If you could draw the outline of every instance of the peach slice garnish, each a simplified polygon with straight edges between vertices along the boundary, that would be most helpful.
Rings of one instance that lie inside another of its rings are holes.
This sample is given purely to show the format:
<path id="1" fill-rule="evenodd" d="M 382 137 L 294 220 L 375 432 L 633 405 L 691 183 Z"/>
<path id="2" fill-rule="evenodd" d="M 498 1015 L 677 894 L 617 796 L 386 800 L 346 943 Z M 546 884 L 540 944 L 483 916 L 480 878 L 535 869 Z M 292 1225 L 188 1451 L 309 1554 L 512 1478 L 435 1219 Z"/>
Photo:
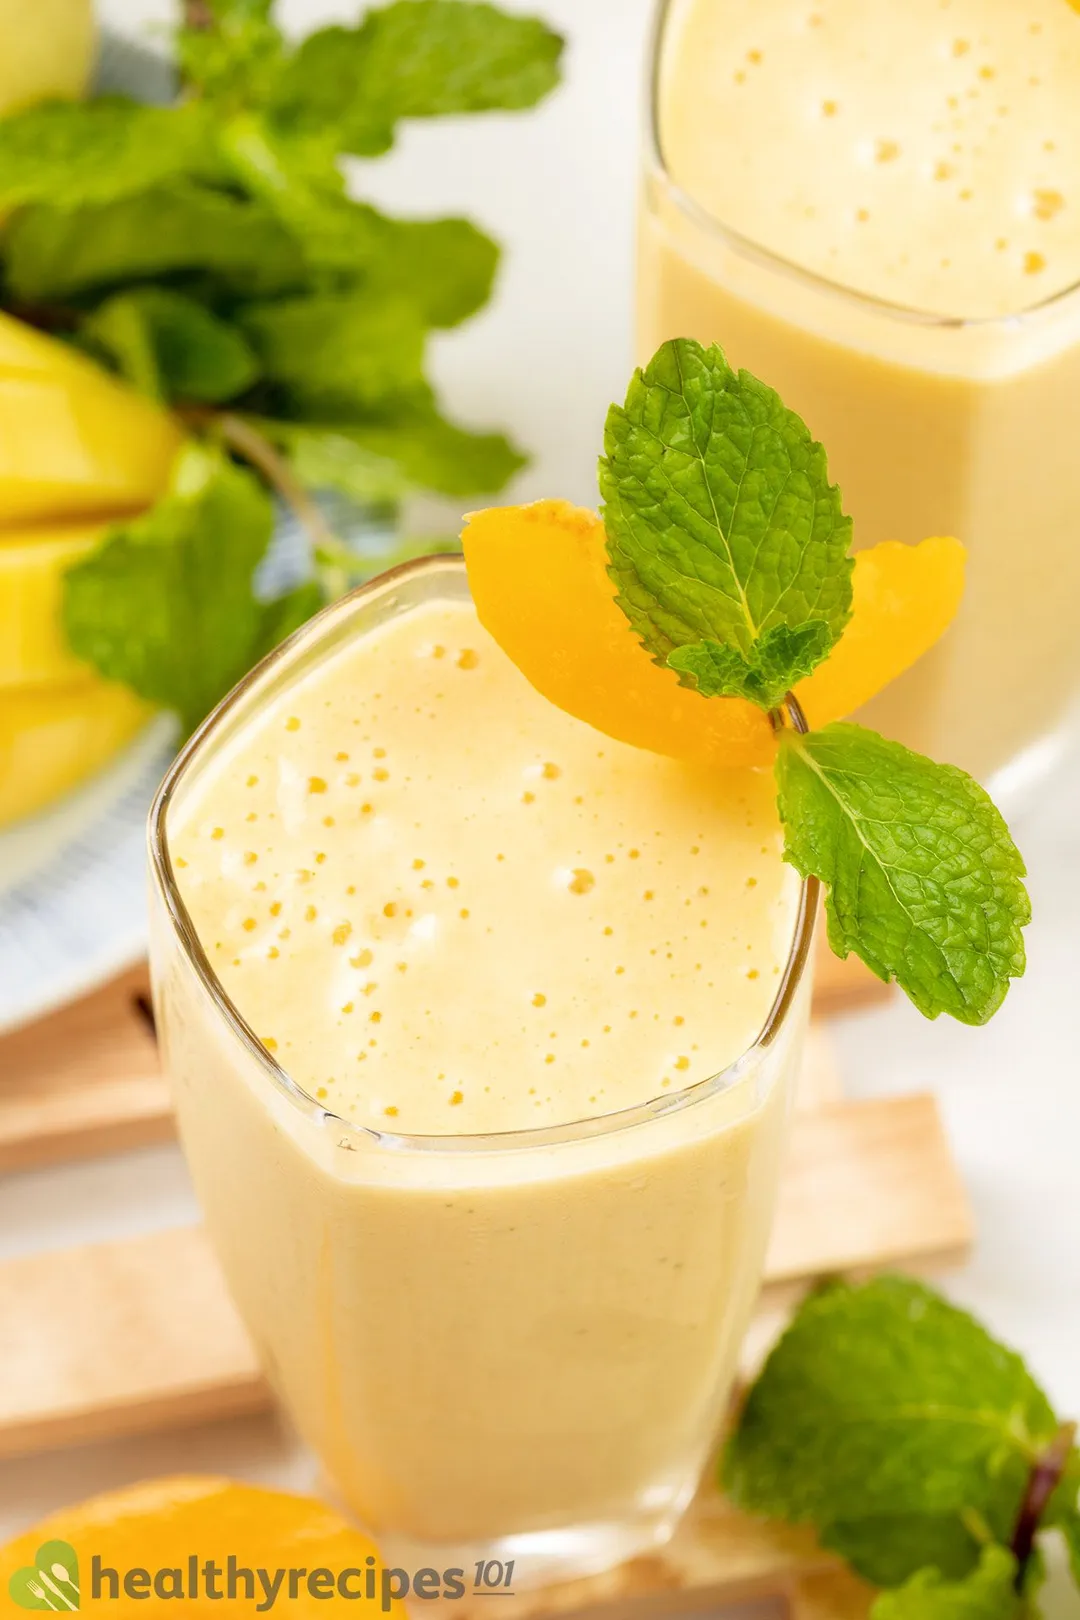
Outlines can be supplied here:
<path id="1" fill-rule="evenodd" d="M 556 499 L 521 506 L 492 508 L 469 515 L 462 536 L 470 586 L 480 621 L 535 688 L 557 706 L 619 741 L 684 759 L 721 766 L 770 763 L 775 747 L 768 716 L 749 702 L 735 698 L 705 698 L 680 684 L 674 671 L 653 663 L 615 601 L 615 586 L 608 576 L 604 526 L 595 513 Z M 963 587 L 965 549 L 954 539 L 939 536 L 911 546 L 889 541 L 855 555 L 852 618 L 831 655 L 795 691 L 812 725 L 820 726 L 850 713 L 915 662 L 944 632 L 957 610 Z"/>

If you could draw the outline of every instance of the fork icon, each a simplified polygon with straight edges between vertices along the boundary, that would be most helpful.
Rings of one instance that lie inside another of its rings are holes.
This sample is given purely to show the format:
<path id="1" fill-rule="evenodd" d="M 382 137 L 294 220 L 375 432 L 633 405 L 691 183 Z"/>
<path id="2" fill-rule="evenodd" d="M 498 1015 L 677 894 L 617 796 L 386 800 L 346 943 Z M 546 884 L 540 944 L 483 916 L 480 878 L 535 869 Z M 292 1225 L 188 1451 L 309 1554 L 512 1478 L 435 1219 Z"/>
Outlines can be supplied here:
<path id="1" fill-rule="evenodd" d="M 37 1573 L 39 1582 L 28 1582 L 28 1588 L 35 1597 L 44 1602 L 51 1610 L 58 1611 L 62 1608 L 73 1612 L 79 1607 L 78 1603 L 72 1602 L 60 1589 L 44 1570 L 38 1569 Z M 72 1584 L 69 1575 L 62 1565 L 53 1564 L 53 1574 L 59 1574 L 66 1584 Z M 59 1604 L 52 1602 L 48 1594 L 59 1599 Z M 77 1596 L 79 1587 L 73 1587 Z"/>

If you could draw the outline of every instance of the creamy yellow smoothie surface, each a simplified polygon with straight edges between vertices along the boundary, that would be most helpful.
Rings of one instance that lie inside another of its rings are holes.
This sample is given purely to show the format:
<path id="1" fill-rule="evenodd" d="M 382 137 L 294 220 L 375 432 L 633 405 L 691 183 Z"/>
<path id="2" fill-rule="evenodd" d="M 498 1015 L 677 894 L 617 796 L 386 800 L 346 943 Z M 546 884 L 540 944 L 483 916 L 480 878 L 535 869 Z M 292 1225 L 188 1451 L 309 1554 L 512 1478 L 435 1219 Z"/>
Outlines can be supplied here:
<path id="1" fill-rule="evenodd" d="M 873 297 L 936 314 L 991 318 L 1029 308 L 1080 282 L 1080 15 L 1062 0 L 713 0 L 676 1 L 660 88 L 660 144 L 675 183 L 720 222 L 799 266 Z"/>
<path id="2" fill-rule="evenodd" d="M 263 707 L 169 817 L 178 884 L 215 970 L 241 1013 L 293 1078 L 334 1113 L 383 1130 L 428 1133 L 501 1131 L 549 1125 L 625 1108 L 709 1077 L 749 1047 L 765 1021 L 791 943 L 799 880 L 783 862 L 771 772 L 708 773 L 611 741 L 541 699 L 482 628 L 468 604 L 422 605 L 352 643 Z"/>

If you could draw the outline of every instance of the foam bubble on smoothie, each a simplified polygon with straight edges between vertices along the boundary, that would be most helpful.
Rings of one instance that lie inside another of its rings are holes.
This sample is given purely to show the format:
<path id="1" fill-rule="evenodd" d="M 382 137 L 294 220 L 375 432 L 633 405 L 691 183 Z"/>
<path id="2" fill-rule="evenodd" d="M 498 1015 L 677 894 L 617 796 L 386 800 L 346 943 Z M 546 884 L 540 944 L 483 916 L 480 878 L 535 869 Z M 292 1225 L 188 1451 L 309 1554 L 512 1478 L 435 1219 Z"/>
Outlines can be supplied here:
<path id="1" fill-rule="evenodd" d="M 529 1128 L 628 1107 L 711 1076 L 752 1044 L 773 1001 L 791 938 L 799 885 L 783 862 L 770 772 L 707 773 L 611 741 L 541 699 L 479 625 L 468 605 L 419 608 L 351 644 L 263 709 L 186 798 L 169 828 L 181 889 L 216 972 L 252 1028 L 301 1086 L 331 1110 L 362 1124 L 398 1131 L 459 1132 Z"/>

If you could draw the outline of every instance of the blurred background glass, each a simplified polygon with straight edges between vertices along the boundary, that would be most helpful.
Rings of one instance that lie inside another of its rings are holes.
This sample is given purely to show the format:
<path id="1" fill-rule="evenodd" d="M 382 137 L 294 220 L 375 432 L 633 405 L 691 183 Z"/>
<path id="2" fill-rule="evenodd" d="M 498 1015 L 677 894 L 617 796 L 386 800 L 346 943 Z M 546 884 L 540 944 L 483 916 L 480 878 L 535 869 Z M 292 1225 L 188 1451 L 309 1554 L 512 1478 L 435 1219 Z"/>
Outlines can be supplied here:
<path id="1" fill-rule="evenodd" d="M 669 0 L 658 10 L 642 192 L 637 337 L 638 360 L 675 334 L 722 344 L 732 361 L 771 383 L 824 444 L 860 546 L 949 532 L 969 546 L 968 585 L 958 620 L 938 648 L 864 711 L 867 722 L 930 755 L 962 765 L 984 780 L 1011 766 L 998 788 L 1039 775 L 1054 758 L 1080 674 L 1074 603 L 1080 598 L 1080 477 L 1070 403 L 1080 395 L 1080 213 L 1075 156 L 1080 135 L 1080 18 L 1060 1 L 914 0 L 900 9 L 886 0 Z"/>

